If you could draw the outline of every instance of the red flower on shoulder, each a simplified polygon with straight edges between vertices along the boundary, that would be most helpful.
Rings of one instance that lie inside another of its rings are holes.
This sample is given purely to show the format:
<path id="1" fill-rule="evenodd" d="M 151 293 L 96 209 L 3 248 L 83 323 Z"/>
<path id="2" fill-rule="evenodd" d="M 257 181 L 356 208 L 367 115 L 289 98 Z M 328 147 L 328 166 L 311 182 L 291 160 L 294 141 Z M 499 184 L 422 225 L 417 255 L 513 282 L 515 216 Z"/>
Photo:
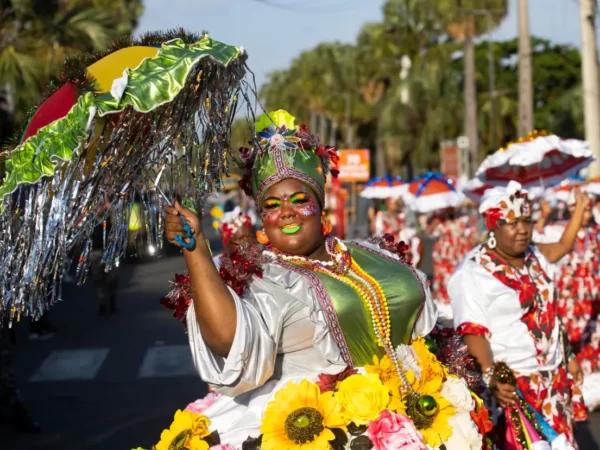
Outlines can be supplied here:
<path id="1" fill-rule="evenodd" d="M 398 256 L 400 260 L 406 262 L 410 264 L 411 260 L 409 254 L 409 248 L 407 244 L 403 241 L 396 242 L 395 237 L 390 234 L 384 234 L 383 236 L 377 237 L 373 237 L 368 241 L 379 246 L 381 249 L 386 250 Z"/>
<path id="2" fill-rule="evenodd" d="M 238 295 L 242 296 L 254 275 L 262 279 L 262 265 L 266 263 L 266 258 L 262 253 L 263 248 L 257 244 L 243 244 L 238 250 L 230 255 L 227 255 L 221 258 L 221 267 L 219 272 L 221 277 L 229 287 L 231 287 Z"/>

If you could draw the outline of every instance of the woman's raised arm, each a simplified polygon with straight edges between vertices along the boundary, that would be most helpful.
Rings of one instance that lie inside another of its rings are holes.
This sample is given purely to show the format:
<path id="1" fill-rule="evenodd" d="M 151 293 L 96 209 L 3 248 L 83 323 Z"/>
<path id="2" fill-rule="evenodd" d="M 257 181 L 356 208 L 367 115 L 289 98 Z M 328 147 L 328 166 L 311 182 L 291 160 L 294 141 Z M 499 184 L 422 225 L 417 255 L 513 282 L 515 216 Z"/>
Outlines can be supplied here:
<path id="1" fill-rule="evenodd" d="M 200 221 L 195 213 L 175 202 L 173 207 L 166 206 L 165 234 L 169 242 L 177 246 L 175 235 L 185 235 L 181 215 L 191 227 L 197 243 L 196 247 L 191 250 L 183 250 L 190 278 L 195 315 L 207 346 L 216 354 L 223 357 L 227 357 L 234 339 L 236 331 L 236 307 L 231 294 L 223 282 L 213 262 L 209 248 L 205 243 L 205 237 L 202 230 Z"/>
<path id="2" fill-rule="evenodd" d="M 576 198 L 575 209 L 567 226 L 559 242 L 550 244 L 537 244 L 538 248 L 550 263 L 556 263 L 573 249 L 577 234 L 582 225 L 585 211 L 590 205 L 590 200 L 588 195 L 576 188 L 575 197 Z"/>

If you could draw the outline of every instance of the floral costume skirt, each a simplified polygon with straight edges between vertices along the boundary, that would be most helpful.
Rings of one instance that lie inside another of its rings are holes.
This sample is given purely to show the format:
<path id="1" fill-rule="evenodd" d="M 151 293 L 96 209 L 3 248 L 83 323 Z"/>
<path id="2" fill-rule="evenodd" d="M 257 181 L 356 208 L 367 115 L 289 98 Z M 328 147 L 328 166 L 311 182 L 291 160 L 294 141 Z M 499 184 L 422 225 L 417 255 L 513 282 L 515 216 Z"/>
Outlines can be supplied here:
<path id="1" fill-rule="evenodd" d="M 573 426 L 575 421 L 582 421 L 587 419 L 587 410 L 583 401 L 580 389 L 576 386 L 564 367 L 551 371 L 543 371 L 525 376 L 516 373 L 518 386 L 526 401 L 534 408 L 543 415 L 545 419 L 557 433 L 565 435 L 567 439 L 576 449 L 578 448 L 574 435 Z M 504 449 L 504 418 L 502 414 L 494 433 L 494 440 L 498 448 Z"/>

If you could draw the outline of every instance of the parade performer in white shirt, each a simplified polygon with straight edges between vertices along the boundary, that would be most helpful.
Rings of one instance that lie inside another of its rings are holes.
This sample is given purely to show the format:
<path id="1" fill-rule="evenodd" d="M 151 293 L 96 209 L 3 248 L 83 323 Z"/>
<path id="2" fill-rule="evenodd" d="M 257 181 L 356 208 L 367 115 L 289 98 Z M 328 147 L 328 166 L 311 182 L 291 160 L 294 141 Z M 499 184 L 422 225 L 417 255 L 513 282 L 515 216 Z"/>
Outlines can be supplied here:
<path id="1" fill-rule="evenodd" d="M 519 434 L 524 432 L 522 427 L 513 430 L 514 419 L 519 417 L 519 409 L 527 409 L 523 401 L 539 413 L 560 437 L 553 442 L 552 448 L 576 448 L 573 432 L 573 422 L 588 417 L 578 388 L 584 378 L 574 354 L 568 350 L 568 341 L 557 311 L 557 301 L 550 263 L 557 261 L 571 251 L 589 203 L 587 195 L 578 193 L 573 215 L 559 242 L 552 244 L 532 245 L 531 204 L 519 183 L 511 181 L 507 187 L 498 187 L 488 190 L 483 197 L 479 210 L 484 216 L 489 233 L 487 243 L 474 248 L 462 262 L 450 280 L 449 291 L 456 329 L 463 335 L 470 352 L 477 360 L 487 383 L 499 404 L 505 408 L 508 427 L 514 433 L 501 436 L 507 448 L 531 448 L 510 446 L 512 440 L 520 443 Z"/>

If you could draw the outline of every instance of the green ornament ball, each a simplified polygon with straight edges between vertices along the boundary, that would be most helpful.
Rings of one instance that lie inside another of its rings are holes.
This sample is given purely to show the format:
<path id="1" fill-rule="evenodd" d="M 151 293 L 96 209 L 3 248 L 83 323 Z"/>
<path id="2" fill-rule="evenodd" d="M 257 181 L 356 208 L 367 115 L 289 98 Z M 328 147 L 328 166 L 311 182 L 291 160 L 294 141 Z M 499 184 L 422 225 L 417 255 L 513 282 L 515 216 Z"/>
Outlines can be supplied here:
<path id="1" fill-rule="evenodd" d="M 424 395 L 419 398 L 418 403 L 418 409 L 424 416 L 430 417 L 434 415 L 438 410 L 438 406 L 437 402 L 434 397 L 428 395 Z"/>

